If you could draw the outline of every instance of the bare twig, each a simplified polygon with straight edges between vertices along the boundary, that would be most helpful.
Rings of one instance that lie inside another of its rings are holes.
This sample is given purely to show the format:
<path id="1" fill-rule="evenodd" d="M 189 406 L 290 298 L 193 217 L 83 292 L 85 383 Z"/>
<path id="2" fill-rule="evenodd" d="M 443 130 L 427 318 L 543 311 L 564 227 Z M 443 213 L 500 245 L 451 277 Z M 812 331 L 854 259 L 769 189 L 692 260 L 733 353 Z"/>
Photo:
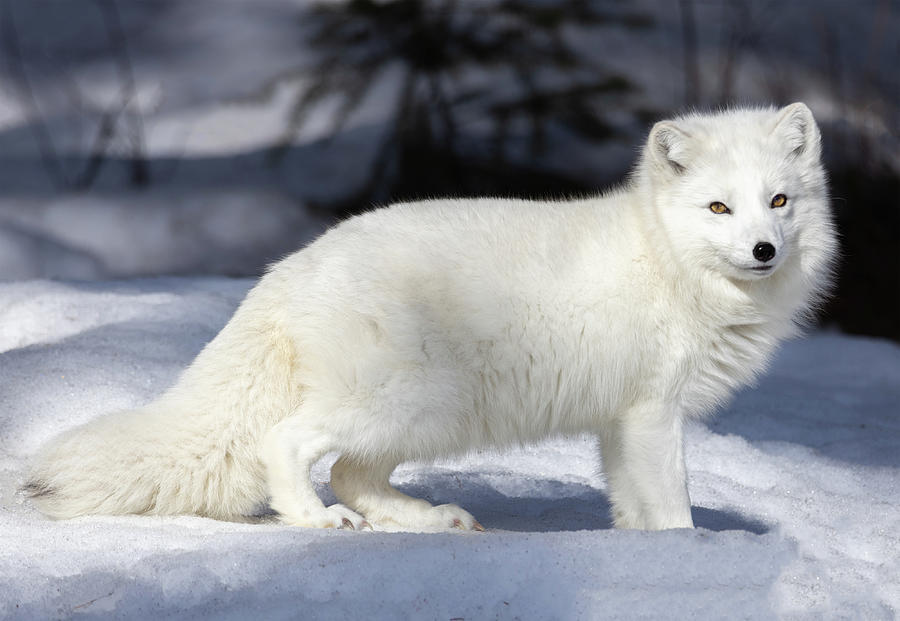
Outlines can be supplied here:
<path id="1" fill-rule="evenodd" d="M 73 611 L 91 606 L 94 603 L 100 600 L 110 597 L 114 594 L 114 590 L 104 595 L 99 596 L 90 600 L 74 606 L 72 608 Z"/>
<path id="2" fill-rule="evenodd" d="M 685 80 L 685 88 L 684 99 L 687 106 L 696 105 L 702 97 L 697 45 L 696 24 L 692 0 L 680 0 L 680 8 L 682 28 L 684 76 Z"/>
<path id="3" fill-rule="evenodd" d="M 144 151 L 144 132 L 140 112 L 129 112 L 135 99 L 135 79 L 128 54 L 120 16 L 115 0 L 96 0 L 103 16 L 111 47 L 116 51 L 116 65 L 121 84 L 120 101 L 101 113 L 94 138 L 83 166 L 73 175 L 69 175 L 55 146 L 44 115 L 41 110 L 30 80 L 21 48 L 21 39 L 15 24 L 11 0 L 3 0 L 0 10 L 0 29 L 9 73 L 12 77 L 21 104 L 29 113 L 31 130 L 36 142 L 45 168 L 55 185 L 61 188 L 87 188 L 93 184 L 108 156 L 109 146 L 115 137 L 120 118 L 126 113 L 130 121 L 131 133 L 131 149 L 132 183 L 142 185 L 150 181 Z M 84 105 L 74 80 L 68 89 L 75 109 L 80 111 Z"/>
<path id="4" fill-rule="evenodd" d="M 137 103 L 134 73 L 127 47 L 124 29 L 116 0 L 96 0 L 101 10 L 112 48 L 115 52 L 116 64 L 121 86 L 121 94 L 122 110 L 130 122 L 131 154 L 131 180 L 133 185 L 146 185 L 150 180 L 145 151 L 143 120 Z M 114 132 L 110 131 L 110 138 Z"/>
<path id="5" fill-rule="evenodd" d="M 8 70 L 13 80 L 20 103 L 29 113 L 31 130 L 37 144 L 44 167 L 54 184 L 61 188 L 68 184 L 64 168 L 56 151 L 48 128 L 39 107 L 26 70 L 21 50 L 19 33 L 16 27 L 10 0 L 4 0 L 2 6 L 2 20 L 0 26 Z"/>

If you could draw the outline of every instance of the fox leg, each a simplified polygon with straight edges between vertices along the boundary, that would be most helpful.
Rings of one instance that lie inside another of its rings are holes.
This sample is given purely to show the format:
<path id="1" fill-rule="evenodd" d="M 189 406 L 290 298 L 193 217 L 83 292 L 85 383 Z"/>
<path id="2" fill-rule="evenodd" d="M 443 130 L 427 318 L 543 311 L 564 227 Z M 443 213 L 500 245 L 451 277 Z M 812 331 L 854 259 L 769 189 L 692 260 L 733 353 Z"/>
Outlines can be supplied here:
<path id="1" fill-rule="evenodd" d="M 265 466 L 272 508 L 280 514 L 281 520 L 287 524 L 306 527 L 359 529 L 368 525 L 362 516 L 342 505 L 338 504 L 326 507 L 315 492 L 310 477 L 310 468 L 327 452 L 336 448 L 328 434 L 311 428 L 301 416 L 294 416 L 275 425 L 264 438 L 260 455 Z"/>
<path id="2" fill-rule="evenodd" d="M 437 531 L 455 528 L 480 531 L 484 529 L 468 512 L 453 504 L 433 506 L 424 500 L 411 497 L 400 492 L 390 485 L 389 478 L 396 465 L 390 461 L 364 465 L 347 457 L 341 456 L 332 467 L 331 480 L 332 489 L 340 501 L 366 516 L 371 522 L 390 530 Z"/>
<path id="3" fill-rule="evenodd" d="M 657 530 L 671 528 L 693 527 L 683 451 L 683 434 L 681 417 L 665 415 L 664 408 L 635 408 L 607 425 L 600 435 L 602 462 L 608 485 L 615 527 Z"/>

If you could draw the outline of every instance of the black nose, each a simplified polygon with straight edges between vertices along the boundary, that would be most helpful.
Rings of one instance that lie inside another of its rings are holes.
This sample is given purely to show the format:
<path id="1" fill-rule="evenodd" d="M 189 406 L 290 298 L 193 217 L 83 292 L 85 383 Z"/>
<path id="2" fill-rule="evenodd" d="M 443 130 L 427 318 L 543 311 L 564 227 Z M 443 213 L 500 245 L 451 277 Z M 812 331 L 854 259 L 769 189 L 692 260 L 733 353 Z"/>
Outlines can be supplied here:
<path id="1" fill-rule="evenodd" d="M 776 254 L 776 249 L 771 243 L 765 242 L 760 242 L 753 248 L 753 256 L 758 260 L 762 262 L 767 262 L 774 258 Z"/>

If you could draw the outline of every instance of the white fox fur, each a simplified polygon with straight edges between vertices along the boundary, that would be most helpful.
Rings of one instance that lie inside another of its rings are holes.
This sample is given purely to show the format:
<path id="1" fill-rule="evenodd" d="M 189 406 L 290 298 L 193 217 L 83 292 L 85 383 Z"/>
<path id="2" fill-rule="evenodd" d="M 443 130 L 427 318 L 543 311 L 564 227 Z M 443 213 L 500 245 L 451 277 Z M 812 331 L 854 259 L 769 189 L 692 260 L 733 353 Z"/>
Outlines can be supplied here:
<path id="1" fill-rule="evenodd" d="M 423 201 L 372 211 L 336 226 L 310 246 L 274 265 L 171 389 L 154 402 L 135 411 L 104 416 L 57 439 L 40 454 L 26 487 L 42 510 L 55 518 L 100 513 L 196 514 L 234 520 L 267 499 L 287 524 L 315 527 L 383 527 L 416 530 L 481 527 L 470 514 L 454 505 L 433 506 L 392 489 L 387 480 L 398 463 L 588 431 L 597 435 L 616 527 L 656 529 L 693 526 L 682 447 L 682 422 L 709 413 L 762 370 L 778 341 L 795 332 L 827 285 L 836 242 L 829 210 L 818 129 L 808 108 L 800 103 L 783 108 L 696 114 L 655 124 L 631 181 L 604 196 L 568 202 L 532 202 L 496 199 Z M 341 504 L 325 508 L 309 481 L 309 467 L 330 450 L 341 454 L 332 471 L 332 486 Z M 776 255 L 765 262 L 754 255 L 754 246 L 769 243 Z M 718 215 L 709 206 L 718 201 L 729 209 Z M 771 206 L 779 193 L 787 197 L 784 207 Z"/>

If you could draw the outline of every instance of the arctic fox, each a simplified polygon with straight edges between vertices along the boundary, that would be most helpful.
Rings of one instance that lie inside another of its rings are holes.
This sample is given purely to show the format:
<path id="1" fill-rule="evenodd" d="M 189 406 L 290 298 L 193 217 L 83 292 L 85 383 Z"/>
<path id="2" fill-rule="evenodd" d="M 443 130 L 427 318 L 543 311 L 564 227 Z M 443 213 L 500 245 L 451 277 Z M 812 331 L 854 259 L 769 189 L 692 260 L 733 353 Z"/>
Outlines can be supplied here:
<path id="1" fill-rule="evenodd" d="M 54 441 L 39 455 L 26 487 L 44 513 L 61 518 L 97 513 L 194 514 L 238 520 L 268 498 L 284 523 L 306 527 L 383 528 L 404 530 L 483 529 L 473 516 L 456 505 L 434 506 L 393 489 L 388 478 L 401 461 L 433 459 L 489 446 L 522 444 L 556 434 L 595 433 L 616 527 L 659 529 L 693 526 L 683 453 L 682 423 L 709 413 L 762 370 L 778 341 L 795 332 L 826 289 L 836 248 L 816 123 L 804 103 L 779 109 L 738 109 L 712 114 L 693 114 L 655 124 L 629 182 L 602 196 L 567 202 L 533 202 L 500 199 L 436 200 L 393 205 L 346 220 L 304 249 L 275 264 L 245 298 L 230 321 L 165 394 L 145 407 L 96 419 Z M 331 484 L 340 504 L 325 507 L 308 479 L 312 464 L 332 450 L 340 454 L 331 471 Z"/>

